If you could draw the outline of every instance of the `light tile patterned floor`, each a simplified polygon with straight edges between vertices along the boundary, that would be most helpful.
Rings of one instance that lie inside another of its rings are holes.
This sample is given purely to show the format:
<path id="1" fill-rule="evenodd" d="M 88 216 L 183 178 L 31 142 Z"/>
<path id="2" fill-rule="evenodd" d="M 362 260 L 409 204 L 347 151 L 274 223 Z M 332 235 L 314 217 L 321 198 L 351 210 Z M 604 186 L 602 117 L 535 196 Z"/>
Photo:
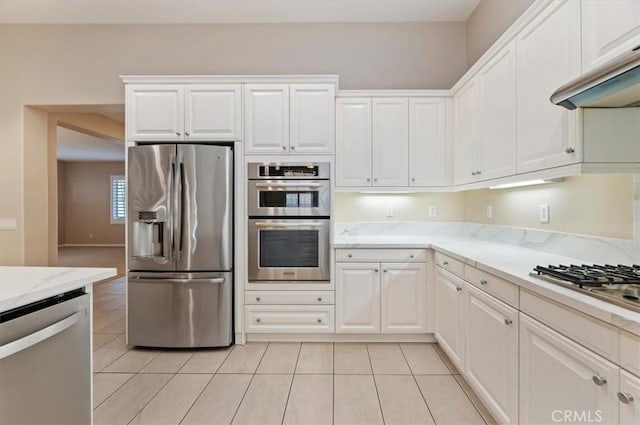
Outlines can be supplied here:
<path id="1" fill-rule="evenodd" d="M 96 284 L 94 292 L 94 421 L 95 425 L 136 424 L 196 424 L 301 425 L 446 424 L 457 425 L 494 424 L 494 420 L 436 344 L 418 343 L 250 343 L 225 349 L 179 350 L 156 350 L 128 347 L 124 341 L 124 302 L 125 280 L 121 278 L 112 281 Z"/>

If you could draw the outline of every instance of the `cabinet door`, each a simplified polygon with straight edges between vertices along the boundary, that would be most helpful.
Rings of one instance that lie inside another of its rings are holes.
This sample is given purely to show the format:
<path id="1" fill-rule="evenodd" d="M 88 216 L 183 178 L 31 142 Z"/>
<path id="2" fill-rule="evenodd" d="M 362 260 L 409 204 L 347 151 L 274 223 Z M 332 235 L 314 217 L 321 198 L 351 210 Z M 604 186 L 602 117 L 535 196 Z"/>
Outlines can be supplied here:
<path id="1" fill-rule="evenodd" d="M 549 99 L 551 93 L 559 87 L 580 74 L 580 2 L 569 0 L 553 2 L 523 30 L 517 35 L 517 120 L 518 160 L 517 169 L 518 173 L 533 171 L 579 162 L 581 155 L 581 149 L 576 142 L 576 127 L 578 111 L 570 111 L 552 104 Z"/>
<path id="2" fill-rule="evenodd" d="M 514 175 L 516 171 L 516 60 L 515 41 L 512 42 L 495 55 L 480 71 L 478 75 L 479 93 L 479 121 L 481 142 L 477 151 L 478 179 L 484 180 Z"/>
<path id="3" fill-rule="evenodd" d="M 336 332 L 345 333 L 367 333 L 380 331 L 380 263 L 336 263 Z"/>
<path id="4" fill-rule="evenodd" d="M 518 424 L 518 312 L 506 304 L 467 284 L 465 300 L 465 348 L 466 378 L 501 424 Z"/>
<path id="5" fill-rule="evenodd" d="M 435 326 L 435 335 L 439 343 L 460 372 L 463 372 L 463 346 L 464 342 L 463 337 L 464 328 L 463 324 L 464 302 L 463 292 L 465 285 L 464 281 L 458 278 L 452 274 L 436 266 L 435 299 L 435 313 L 436 317 Z"/>
<path id="6" fill-rule="evenodd" d="M 127 141 L 180 141 L 184 139 L 184 90 L 182 85 L 126 85 L 126 117 Z"/>
<path id="7" fill-rule="evenodd" d="M 640 424 L 640 378 L 637 377 L 621 369 L 620 374 L 620 385 L 618 398 L 620 403 L 620 425 L 635 425 Z"/>
<path id="8" fill-rule="evenodd" d="M 185 140 L 189 141 L 202 140 L 241 140 L 241 85 L 185 85 Z"/>
<path id="9" fill-rule="evenodd" d="M 245 126 L 244 130 L 245 150 L 246 154 L 287 154 L 289 150 L 289 85 L 255 85 L 247 84 L 245 88 Z"/>
<path id="10" fill-rule="evenodd" d="M 610 60 L 620 54 L 635 47 L 640 45 L 640 2 L 636 0 L 582 0 L 582 71 L 585 72 Z"/>
<path id="11" fill-rule="evenodd" d="M 414 98 L 409 100 L 409 186 L 446 186 L 449 182 L 448 176 L 450 160 L 448 153 L 448 115 L 449 101 L 445 99 L 421 98 Z"/>
<path id="12" fill-rule="evenodd" d="M 340 187 L 351 186 L 371 186 L 372 146 L 371 98 L 337 98 L 336 105 L 336 186 Z"/>
<path id="13" fill-rule="evenodd" d="M 476 160 L 476 150 L 479 143 L 478 118 L 478 80 L 475 78 L 465 84 L 454 96 L 454 184 L 458 185 L 472 182 L 476 180 L 477 171 Z"/>
<path id="14" fill-rule="evenodd" d="M 522 424 L 538 424 L 560 422 L 618 424 L 618 407 L 617 395 L 619 367 L 520 312 L 520 367 L 519 417 Z"/>
<path id="15" fill-rule="evenodd" d="M 290 105 L 291 111 L 290 134 L 290 149 L 292 154 L 333 154 L 335 127 L 335 86 L 331 84 L 310 84 L 308 85 L 290 85 Z"/>
<path id="16" fill-rule="evenodd" d="M 373 115 L 373 186 L 408 186 L 408 98 L 374 98 L 372 103 Z"/>
<path id="17" fill-rule="evenodd" d="M 382 263 L 381 294 L 381 331 L 388 333 L 402 333 L 425 332 L 426 326 L 426 265 L 422 263 Z"/>

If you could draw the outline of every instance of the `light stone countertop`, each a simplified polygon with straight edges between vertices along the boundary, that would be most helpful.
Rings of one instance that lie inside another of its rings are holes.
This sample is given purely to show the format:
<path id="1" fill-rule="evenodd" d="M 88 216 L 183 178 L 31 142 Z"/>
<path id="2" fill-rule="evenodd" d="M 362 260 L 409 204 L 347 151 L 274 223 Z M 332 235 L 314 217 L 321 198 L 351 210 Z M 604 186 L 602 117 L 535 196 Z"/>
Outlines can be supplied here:
<path id="1" fill-rule="evenodd" d="M 80 268 L 58 267 L 17 267 L 1 266 L 0 271 L 0 313 L 69 291 L 88 286 L 97 281 L 115 276 L 118 271 L 114 268 Z"/>
<path id="2" fill-rule="evenodd" d="M 640 336 L 640 314 L 572 290 L 529 275 L 536 265 L 585 264 L 582 260 L 547 253 L 525 248 L 475 238 L 448 236 L 422 236 L 360 235 L 356 236 L 344 235 L 335 235 L 333 248 L 431 248 L 457 259 L 465 263 L 514 283 L 525 289 L 548 298 Z"/>

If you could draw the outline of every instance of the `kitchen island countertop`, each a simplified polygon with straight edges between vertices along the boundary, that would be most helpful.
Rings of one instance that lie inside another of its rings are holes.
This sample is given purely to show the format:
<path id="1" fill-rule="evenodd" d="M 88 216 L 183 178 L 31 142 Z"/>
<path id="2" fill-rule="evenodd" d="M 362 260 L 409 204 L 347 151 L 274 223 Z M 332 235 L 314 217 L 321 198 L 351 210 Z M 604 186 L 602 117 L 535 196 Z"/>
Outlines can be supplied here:
<path id="1" fill-rule="evenodd" d="M 69 291 L 87 286 L 97 281 L 115 276 L 116 268 L 82 268 L 60 267 L 23 267 L 1 266 L 0 271 L 0 313 Z"/>

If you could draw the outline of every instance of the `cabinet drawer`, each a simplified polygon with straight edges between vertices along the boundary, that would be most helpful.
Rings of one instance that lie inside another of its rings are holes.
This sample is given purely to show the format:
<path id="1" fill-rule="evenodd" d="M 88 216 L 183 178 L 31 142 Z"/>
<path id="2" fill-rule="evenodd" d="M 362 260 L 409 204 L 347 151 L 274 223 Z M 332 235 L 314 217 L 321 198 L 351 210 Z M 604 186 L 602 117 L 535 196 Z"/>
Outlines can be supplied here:
<path id="1" fill-rule="evenodd" d="M 464 263 L 451 257 L 446 255 L 439 252 L 435 252 L 435 263 L 439 266 L 448 271 L 460 277 L 464 277 Z"/>
<path id="2" fill-rule="evenodd" d="M 250 305 L 245 307 L 245 332 L 268 333 L 278 333 L 282 332 L 293 333 L 334 333 L 334 306 L 286 305 Z"/>
<path id="3" fill-rule="evenodd" d="M 334 291 L 245 291 L 245 305 L 252 305 L 285 304 L 294 304 L 321 305 L 325 304 L 332 305 L 335 301 Z"/>
<path id="4" fill-rule="evenodd" d="M 426 262 L 426 249 L 336 249 L 335 261 L 347 261 L 352 262 L 356 261 L 371 262 Z"/>
<path id="5" fill-rule="evenodd" d="M 620 365 L 624 368 L 640 376 L 640 336 L 635 335 L 625 331 L 621 331 L 620 338 Z"/>
<path id="6" fill-rule="evenodd" d="M 519 305 L 519 287 L 505 280 L 466 264 L 464 268 L 465 278 L 469 282 L 510 305 L 517 308 Z"/>
<path id="7" fill-rule="evenodd" d="M 619 362 L 619 339 L 617 329 L 606 323 L 543 298 L 534 295 L 524 290 L 520 292 L 520 310 L 530 315 L 559 332 L 612 361 Z"/>

